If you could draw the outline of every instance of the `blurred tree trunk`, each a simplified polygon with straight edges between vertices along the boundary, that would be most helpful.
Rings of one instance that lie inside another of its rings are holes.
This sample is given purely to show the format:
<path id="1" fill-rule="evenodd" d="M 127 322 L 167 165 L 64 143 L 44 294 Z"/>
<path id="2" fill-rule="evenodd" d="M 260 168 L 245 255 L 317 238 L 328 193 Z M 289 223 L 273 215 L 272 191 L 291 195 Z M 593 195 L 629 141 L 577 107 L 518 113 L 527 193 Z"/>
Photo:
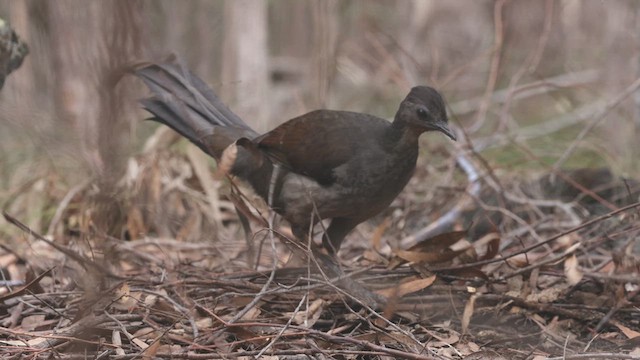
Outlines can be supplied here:
<path id="1" fill-rule="evenodd" d="M 141 10 L 136 2 L 124 1 L 95 1 L 83 2 L 84 6 L 80 8 L 74 0 L 50 2 L 51 37 L 54 45 L 52 54 L 55 68 L 57 91 L 56 91 L 59 120 L 69 123 L 79 136 L 82 154 L 96 173 L 102 175 L 115 175 L 121 162 L 121 155 L 128 147 L 128 123 L 124 117 L 123 90 L 116 87 L 125 65 L 134 59 L 140 47 L 138 16 Z"/>
<path id="2" fill-rule="evenodd" d="M 100 191 L 96 199 L 97 216 L 93 219 L 98 229 L 110 233 L 111 224 L 116 223 L 119 211 L 113 186 L 124 170 L 125 156 L 130 148 L 130 124 L 126 119 L 127 109 L 125 99 L 130 96 L 123 85 L 117 86 L 127 64 L 134 59 L 141 47 L 139 18 L 141 10 L 140 2 L 123 0 L 111 1 L 86 1 L 63 0 L 49 3 L 53 61 L 56 87 L 55 93 L 58 121 L 63 122 L 78 135 L 77 154 L 85 159 L 91 171 L 98 180 Z"/>
<path id="3" fill-rule="evenodd" d="M 170 54 L 174 54 L 189 65 L 189 68 L 208 83 L 219 76 L 219 66 L 222 50 L 218 44 L 222 44 L 223 16 L 224 3 L 217 1 L 202 0 L 180 1 L 169 0 L 161 1 L 151 0 L 149 12 L 158 11 L 158 18 L 154 18 L 149 25 L 153 30 L 149 37 L 153 37 L 154 44 L 160 44 L 164 46 L 154 46 L 152 57 L 160 60 Z M 161 26 L 167 23 L 172 23 L 171 27 Z"/>
<path id="4" fill-rule="evenodd" d="M 636 36 L 635 41 L 635 48 L 636 50 L 634 55 L 635 65 L 635 71 L 636 77 L 640 77 L 640 36 L 637 35 L 640 34 L 640 6 L 636 6 L 635 11 L 635 16 L 636 20 L 635 25 L 635 32 Z M 634 95 L 635 109 L 633 114 L 634 118 L 634 126 L 635 126 L 633 134 L 635 139 L 640 139 L 640 90 L 637 90 Z M 640 158 L 640 149 L 635 145 L 635 152 L 633 155 L 634 160 Z M 636 172 L 640 172 L 640 162 L 636 161 L 633 166 L 633 170 Z"/>
<path id="5" fill-rule="evenodd" d="M 195 18 L 194 21 L 194 32 L 202 34 L 198 40 L 199 46 L 191 46 L 194 51 L 193 57 L 196 64 L 194 70 L 205 79 L 211 79 L 220 72 L 213 72 L 218 59 L 216 57 L 220 52 L 221 37 L 213 35 L 220 33 L 223 25 L 221 21 L 214 21 L 211 14 L 219 13 L 222 7 L 216 2 L 207 0 L 203 1 L 193 2 Z"/>
<path id="6" fill-rule="evenodd" d="M 310 10 L 312 3 L 307 1 L 291 0 L 283 0 L 271 3 L 271 8 L 269 33 L 276 40 L 271 42 L 270 46 L 273 52 L 280 56 L 299 58 L 307 57 L 312 50 L 313 46 L 310 34 L 308 30 L 311 19 L 311 14 Z M 277 41 L 277 39 L 287 39 L 287 41 Z"/>
<path id="7" fill-rule="evenodd" d="M 225 5 L 223 54 L 222 67 L 222 80 L 224 84 L 222 91 L 224 98 L 233 99 L 235 105 L 231 107 L 253 127 L 260 132 L 265 131 L 270 127 L 268 123 L 270 116 L 268 51 L 267 42 L 267 2 L 259 0 L 226 0 Z M 232 93 L 227 89 L 234 89 Z"/>
<path id="8" fill-rule="evenodd" d="M 435 5 L 432 1 L 410 0 L 401 3 L 397 5 L 401 7 L 400 12 L 406 15 L 409 20 L 406 28 L 399 31 L 398 37 L 403 48 L 409 51 L 415 49 L 417 44 L 421 42 L 422 37 L 421 34 L 425 25 L 428 23 L 428 17 Z M 424 82 L 420 77 L 418 66 L 409 55 L 409 53 L 403 53 L 400 58 L 402 69 L 404 76 L 402 80 L 407 81 L 406 88 L 401 90 L 406 91 L 412 85 L 419 84 Z"/>
<path id="9" fill-rule="evenodd" d="M 336 70 L 337 34 L 339 30 L 338 22 L 337 3 L 335 0 L 325 0 L 312 2 L 314 44 L 312 52 L 312 56 L 315 91 L 314 103 L 312 105 L 313 108 L 325 108 L 331 82 L 335 75 Z"/>
<path id="10" fill-rule="evenodd" d="M 471 59 L 477 59 L 474 64 L 479 71 L 465 71 L 455 75 L 461 80 L 446 84 L 448 90 L 460 94 L 477 94 L 485 85 L 489 60 L 485 53 L 492 46 L 493 36 L 492 12 L 493 2 L 485 0 L 463 2 L 459 1 L 434 1 L 412 0 L 399 2 L 395 20 L 406 25 L 398 28 L 396 36 L 400 41 L 402 49 L 399 53 L 404 78 L 394 81 L 404 87 L 403 91 L 416 84 L 430 84 L 436 86 Z M 460 10 L 465 12 L 464 21 L 450 21 Z M 459 56 L 462 52 L 466 56 Z"/>

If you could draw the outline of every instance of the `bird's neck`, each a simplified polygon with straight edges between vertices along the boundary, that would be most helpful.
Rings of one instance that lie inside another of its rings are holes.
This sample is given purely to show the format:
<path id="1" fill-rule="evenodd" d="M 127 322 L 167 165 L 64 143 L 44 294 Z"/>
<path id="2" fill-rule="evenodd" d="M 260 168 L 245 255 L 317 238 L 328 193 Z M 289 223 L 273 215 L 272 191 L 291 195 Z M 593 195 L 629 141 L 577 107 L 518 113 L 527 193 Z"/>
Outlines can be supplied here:
<path id="1" fill-rule="evenodd" d="M 379 165 L 385 174 L 385 178 L 389 179 L 385 185 L 389 194 L 393 194 L 393 198 L 403 189 L 411 177 L 415 169 L 419 151 L 418 140 L 420 134 L 408 126 L 404 126 L 395 122 L 386 129 L 381 142 L 385 155 L 380 160 Z"/>
<path id="2" fill-rule="evenodd" d="M 419 140 L 420 133 L 405 124 L 394 122 L 388 128 L 384 135 L 382 142 L 384 148 L 389 158 L 389 163 L 394 164 L 394 168 L 389 171 L 397 171 L 402 174 L 403 178 L 397 180 L 403 183 L 402 187 L 406 184 L 415 167 L 419 151 Z"/>
<path id="3" fill-rule="evenodd" d="M 418 141 L 419 137 L 422 132 L 408 125 L 407 123 L 396 118 L 386 132 L 383 141 L 386 148 L 390 150 L 402 152 L 413 151 L 417 154 L 418 150 Z"/>

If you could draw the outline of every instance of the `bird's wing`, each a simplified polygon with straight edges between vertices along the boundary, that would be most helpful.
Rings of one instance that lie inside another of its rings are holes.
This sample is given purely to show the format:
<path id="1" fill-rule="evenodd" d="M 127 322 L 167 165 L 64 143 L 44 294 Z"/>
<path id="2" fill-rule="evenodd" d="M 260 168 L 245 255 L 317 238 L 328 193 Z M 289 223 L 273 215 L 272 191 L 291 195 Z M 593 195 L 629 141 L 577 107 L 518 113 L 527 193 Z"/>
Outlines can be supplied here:
<path id="1" fill-rule="evenodd" d="M 367 115 L 340 111 L 318 110 L 290 120 L 254 140 L 260 149 L 272 159 L 280 163 L 292 171 L 312 178 L 322 185 L 330 185 L 336 180 L 334 170 L 338 167 L 348 162 L 358 154 L 371 140 L 363 137 L 375 132 L 385 121 Z"/>

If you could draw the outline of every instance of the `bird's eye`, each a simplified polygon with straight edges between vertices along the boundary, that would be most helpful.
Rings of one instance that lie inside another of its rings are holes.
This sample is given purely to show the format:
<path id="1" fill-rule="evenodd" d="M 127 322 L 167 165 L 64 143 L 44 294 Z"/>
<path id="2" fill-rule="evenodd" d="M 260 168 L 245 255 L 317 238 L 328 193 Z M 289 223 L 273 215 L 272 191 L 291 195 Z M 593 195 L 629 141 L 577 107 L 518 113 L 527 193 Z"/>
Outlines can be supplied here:
<path id="1" fill-rule="evenodd" d="M 417 110 L 417 115 L 421 118 L 425 118 L 429 115 L 428 114 L 425 108 L 419 107 Z"/>

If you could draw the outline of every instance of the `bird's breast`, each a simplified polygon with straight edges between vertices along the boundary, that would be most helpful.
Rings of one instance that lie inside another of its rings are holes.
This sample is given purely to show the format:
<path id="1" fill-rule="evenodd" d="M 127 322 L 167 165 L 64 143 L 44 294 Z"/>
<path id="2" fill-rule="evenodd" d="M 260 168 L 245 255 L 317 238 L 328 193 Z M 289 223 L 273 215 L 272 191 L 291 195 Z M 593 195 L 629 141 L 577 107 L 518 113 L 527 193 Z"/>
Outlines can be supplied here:
<path id="1" fill-rule="evenodd" d="M 278 198 L 278 203 L 283 205 L 282 214 L 286 217 L 297 217 L 304 216 L 309 218 L 312 212 L 319 214 L 321 218 L 348 217 L 362 216 L 367 217 L 373 216 L 385 209 L 402 190 L 413 174 L 415 168 L 417 156 L 405 153 L 402 157 L 395 157 L 382 153 L 378 153 L 348 162 L 334 169 L 334 173 L 336 181 L 329 185 L 323 185 L 312 179 L 303 175 L 294 173 L 287 173 L 282 179 L 282 185 Z M 305 219 L 295 219 L 301 221 Z"/>

